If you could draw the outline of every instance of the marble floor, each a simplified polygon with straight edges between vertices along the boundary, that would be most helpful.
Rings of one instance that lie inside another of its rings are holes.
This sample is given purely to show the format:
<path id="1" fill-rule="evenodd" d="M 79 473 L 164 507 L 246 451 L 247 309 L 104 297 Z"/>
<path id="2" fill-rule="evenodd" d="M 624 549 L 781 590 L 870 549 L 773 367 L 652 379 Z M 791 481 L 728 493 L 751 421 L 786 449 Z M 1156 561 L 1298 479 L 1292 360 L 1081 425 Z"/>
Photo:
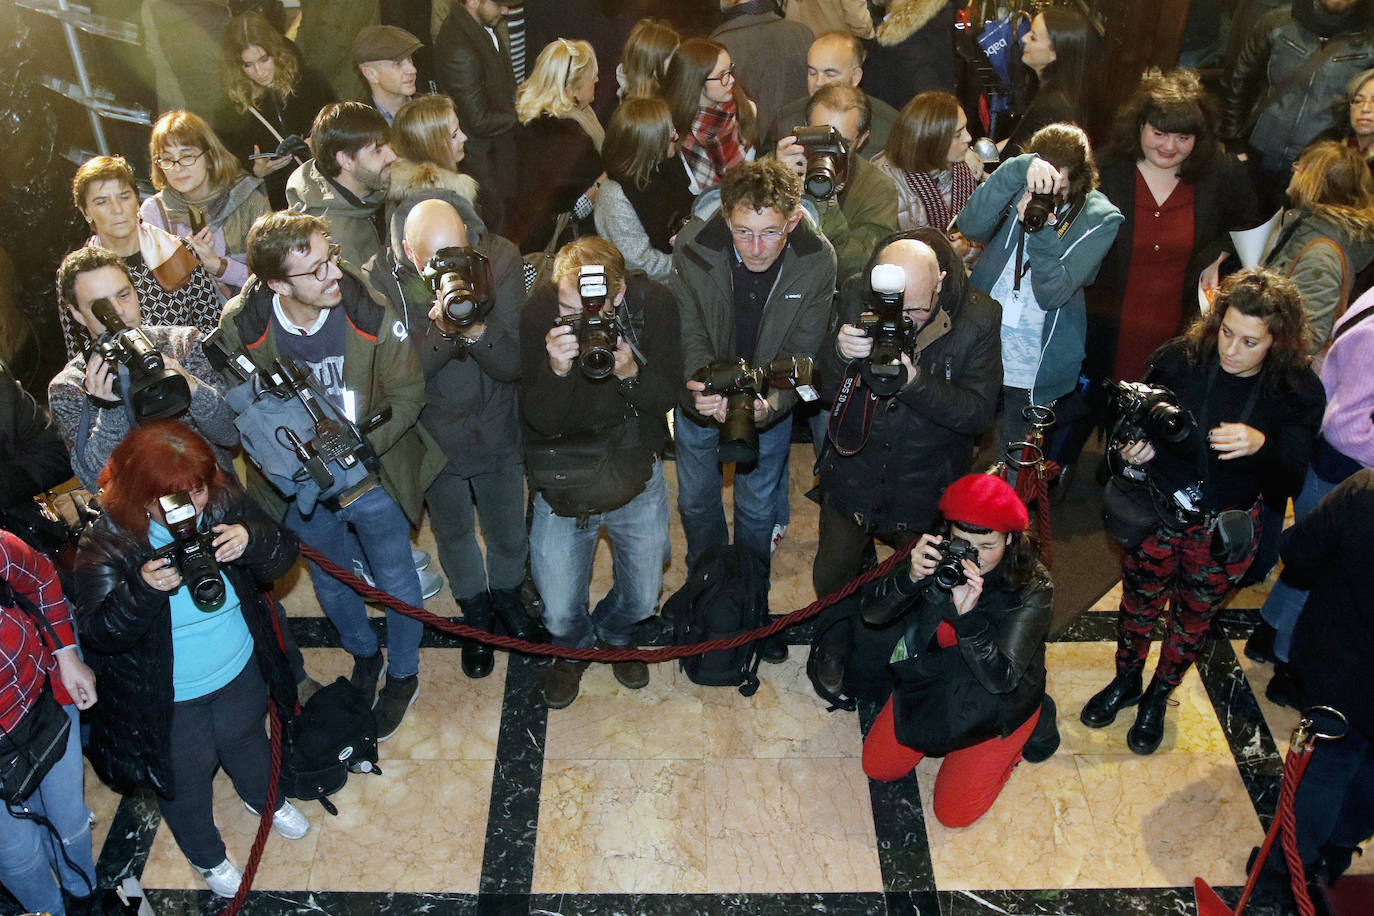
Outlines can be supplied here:
<path id="1" fill-rule="evenodd" d="M 489 678 L 465 679 L 453 639 L 430 632 L 422 649 L 420 694 L 399 735 L 381 745 L 381 775 L 355 775 L 335 798 L 339 816 L 303 802 L 314 827 L 301 841 L 270 838 L 245 913 L 634 914 L 1157 914 L 1192 913 L 1192 881 L 1198 875 L 1234 898 L 1249 850 L 1260 841 L 1276 807 L 1282 756 L 1297 714 L 1268 705 L 1262 694 L 1270 667 L 1254 665 L 1240 651 L 1265 594 L 1262 586 L 1237 595 L 1175 698 L 1162 746 L 1152 757 L 1137 757 L 1124 746 L 1132 715 L 1096 732 L 1078 723 L 1077 710 L 1112 674 L 1114 588 L 1048 647 L 1049 691 L 1058 700 L 1062 747 L 1044 764 L 1020 764 L 991 812 L 971 827 L 951 830 L 926 817 L 938 761 L 929 759 L 899 783 L 869 783 L 859 766 L 863 730 L 877 710 L 828 711 L 811 690 L 804 668 L 806 633 L 792 633 L 788 661 L 764 666 L 756 695 L 692 684 L 672 663 L 654 667 L 648 688 L 629 692 L 602 666 L 592 666 L 572 707 L 550 713 L 536 699 L 537 660 L 500 655 Z M 148 798 L 118 798 L 87 775 L 102 879 L 139 875 L 157 914 L 216 913 L 222 909 L 182 858 Z M 813 600 L 809 573 L 816 537 L 816 509 L 800 495 L 811 486 L 807 451 L 798 445 L 793 464 L 793 520 L 775 558 L 770 607 L 777 614 Z M 349 664 L 299 568 L 281 589 L 310 670 L 321 681 L 346 673 Z M 233 859 L 245 862 L 256 824 L 221 774 L 215 812 Z M 665 595 L 681 584 L 683 543 L 675 512 Z M 604 543 L 592 599 L 609 587 Z M 456 613 L 446 592 L 427 603 L 439 615 Z M 1356 868 L 1374 872 L 1374 855 Z M 418 542 L 433 550 L 427 527 Z"/>

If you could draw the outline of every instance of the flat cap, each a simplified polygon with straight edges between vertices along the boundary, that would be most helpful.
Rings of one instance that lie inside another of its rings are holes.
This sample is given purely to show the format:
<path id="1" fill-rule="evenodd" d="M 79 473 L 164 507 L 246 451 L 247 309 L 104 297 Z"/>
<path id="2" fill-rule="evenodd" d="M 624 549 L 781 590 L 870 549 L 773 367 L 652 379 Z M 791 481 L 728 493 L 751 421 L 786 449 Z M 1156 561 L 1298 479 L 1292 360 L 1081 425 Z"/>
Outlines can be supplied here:
<path id="1" fill-rule="evenodd" d="M 352 47 L 352 56 L 355 66 L 369 61 L 388 60 L 404 60 L 424 45 L 411 33 L 398 27 L 388 25 L 366 26 L 357 34 Z"/>

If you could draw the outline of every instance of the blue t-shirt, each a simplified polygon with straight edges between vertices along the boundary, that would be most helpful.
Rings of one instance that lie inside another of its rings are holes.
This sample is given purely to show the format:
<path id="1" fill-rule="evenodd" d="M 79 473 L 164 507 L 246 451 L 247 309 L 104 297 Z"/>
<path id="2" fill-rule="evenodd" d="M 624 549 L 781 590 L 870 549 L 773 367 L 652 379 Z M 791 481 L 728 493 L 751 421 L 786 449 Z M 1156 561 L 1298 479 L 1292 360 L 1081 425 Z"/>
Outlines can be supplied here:
<path id="1" fill-rule="evenodd" d="M 232 585 L 221 571 L 226 590 L 225 604 L 216 611 L 206 612 L 197 608 L 184 582 L 170 597 L 172 632 L 174 700 L 180 702 L 204 696 L 226 686 L 243 670 L 253 654 L 253 637 L 242 614 L 239 599 Z M 149 524 L 149 540 L 154 549 L 172 543 L 171 533 L 154 519 Z"/>

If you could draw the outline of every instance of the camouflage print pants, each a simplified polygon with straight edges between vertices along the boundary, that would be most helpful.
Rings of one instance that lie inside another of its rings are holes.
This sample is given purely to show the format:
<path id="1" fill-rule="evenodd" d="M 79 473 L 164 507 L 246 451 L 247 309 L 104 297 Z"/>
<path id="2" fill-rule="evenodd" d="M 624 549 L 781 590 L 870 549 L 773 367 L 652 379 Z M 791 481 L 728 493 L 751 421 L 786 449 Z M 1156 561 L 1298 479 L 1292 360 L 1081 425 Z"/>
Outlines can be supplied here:
<path id="1" fill-rule="evenodd" d="M 1251 563 L 1260 532 L 1260 501 L 1249 510 L 1255 526 L 1255 537 L 1243 558 L 1232 565 L 1222 565 L 1212 554 L 1210 527 L 1200 524 L 1177 532 L 1161 527 L 1123 556 L 1123 594 L 1118 617 L 1117 671 L 1122 673 L 1143 668 L 1148 653 L 1151 633 L 1166 604 L 1172 604 L 1172 619 L 1164 639 L 1155 676 L 1170 688 L 1176 686 L 1196 657 L 1210 625 L 1223 600 Z"/>

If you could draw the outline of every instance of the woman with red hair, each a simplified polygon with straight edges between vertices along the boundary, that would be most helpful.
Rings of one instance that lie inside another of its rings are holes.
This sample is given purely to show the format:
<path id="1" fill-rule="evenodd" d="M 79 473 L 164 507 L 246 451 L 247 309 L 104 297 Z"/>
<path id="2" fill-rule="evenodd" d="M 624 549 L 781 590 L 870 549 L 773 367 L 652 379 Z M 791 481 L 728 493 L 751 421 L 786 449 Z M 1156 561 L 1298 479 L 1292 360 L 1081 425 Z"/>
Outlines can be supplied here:
<path id="1" fill-rule="evenodd" d="M 181 423 L 166 421 L 136 426 L 112 452 L 99 477 L 105 513 L 82 539 L 75 572 L 79 627 L 88 662 L 101 680 L 104 702 L 95 709 L 87 755 L 100 778 L 119 792 L 154 789 L 162 816 L 184 854 L 217 895 L 233 897 L 241 876 L 228 857 L 212 813 L 212 781 L 222 765 L 247 807 L 261 811 L 268 793 L 269 748 L 262 722 L 269 694 L 284 712 L 294 708 L 296 694 L 287 661 L 274 630 L 272 612 L 259 594 L 294 564 L 299 547 L 294 535 L 262 516 L 233 480 L 222 472 L 207 441 Z M 274 824 L 283 837 L 295 840 L 309 831 L 308 820 L 284 799 L 275 811 Z M 219 568 L 195 570 L 185 554 L 188 543 L 203 544 Z M 158 549 L 172 545 L 171 558 Z"/>
<path id="2" fill-rule="evenodd" d="M 998 477 L 973 473 L 953 482 L 943 494 L 938 507 L 946 523 L 942 534 L 924 534 L 912 551 L 909 565 L 870 586 L 860 598 L 864 622 L 879 627 L 900 618 L 905 633 L 896 641 L 890 664 L 894 690 L 870 729 L 863 747 L 863 769 L 872 780 L 891 781 L 903 778 L 928 754 L 945 756 L 934 785 L 934 816 L 948 828 L 971 825 L 991 807 L 1021 756 L 1037 761 L 1047 758 L 1059 744 L 1052 705 L 1045 693 L 1045 649 L 1053 601 L 1053 586 L 1045 567 L 1037 562 L 1034 542 L 1026 537 L 1027 510 L 1010 485 Z"/>

